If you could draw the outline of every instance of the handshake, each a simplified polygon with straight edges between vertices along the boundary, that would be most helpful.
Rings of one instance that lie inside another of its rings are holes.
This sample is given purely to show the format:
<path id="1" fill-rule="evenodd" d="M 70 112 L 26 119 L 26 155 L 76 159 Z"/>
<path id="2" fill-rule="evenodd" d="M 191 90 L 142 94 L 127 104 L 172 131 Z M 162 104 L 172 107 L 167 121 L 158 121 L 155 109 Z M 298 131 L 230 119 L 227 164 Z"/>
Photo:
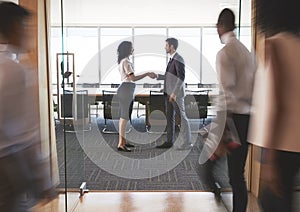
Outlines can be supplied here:
<path id="1" fill-rule="evenodd" d="M 147 72 L 147 76 L 153 79 L 157 78 L 158 76 L 156 73 L 152 72 Z"/>

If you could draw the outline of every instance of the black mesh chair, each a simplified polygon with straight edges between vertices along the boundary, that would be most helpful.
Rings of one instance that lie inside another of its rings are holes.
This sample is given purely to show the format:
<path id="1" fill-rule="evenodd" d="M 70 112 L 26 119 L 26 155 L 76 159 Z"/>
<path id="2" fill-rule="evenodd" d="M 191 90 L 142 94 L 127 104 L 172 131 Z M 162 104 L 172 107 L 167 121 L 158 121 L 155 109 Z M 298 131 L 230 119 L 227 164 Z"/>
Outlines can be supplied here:
<path id="1" fill-rule="evenodd" d="M 102 90 L 102 96 L 103 102 L 102 100 L 103 108 L 104 125 L 104 129 L 101 131 L 104 133 L 119 133 L 116 131 L 112 131 L 107 129 L 107 121 L 108 119 L 112 120 L 116 119 L 115 120 L 120 118 L 119 115 L 119 104 L 118 100 L 116 96 L 116 91 L 110 91 Z"/>
<path id="2" fill-rule="evenodd" d="M 84 131 L 91 130 L 91 125 L 89 115 L 89 106 L 88 91 L 86 90 L 78 90 L 76 91 L 76 95 L 74 95 L 72 91 L 65 90 L 64 94 L 61 94 L 61 118 L 65 118 L 69 120 L 67 120 L 66 130 L 67 132 Z M 75 131 L 74 124 L 76 125 L 76 129 Z"/>
<path id="3" fill-rule="evenodd" d="M 166 115 L 164 97 L 163 92 L 159 91 L 150 91 L 149 100 L 148 105 L 147 103 L 146 123 L 146 128 L 147 132 L 152 133 L 165 133 L 165 127 L 162 131 L 161 129 L 166 126 Z"/>
<path id="4" fill-rule="evenodd" d="M 145 108 L 144 104 L 142 107 L 140 102 L 139 101 L 137 104 L 136 110 L 137 108 L 136 112 L 137 110 L 137 118 L 139 118 L 143 116 L 146 116 L 146 113 L 144 113 L 140 114 L 139 112 L 140 110 L 144 110 L 145 112 Z M 143 88 L 147 89 L 151 88 L 149 89 L 154 88 L 161 88 L 161 83 L 152 84 L 146 83 L 144 83 L 143 86 Z"/>
<path id="5" fill-rule="evenodd" d="M 189 119 L 202 119 L 203 123 L 204 126 L 205 122 L 205 121 L 208 115 L 209 97 L 209 92 L 212 90 L 199 90 L 195 91 L 191 90 L 186 90 L 187 96 L 186 94 L 185 101 L 185 108 L 186 114 Z"/>
<path id="6" fill-rule="evenodd" d="M 118 120 L 120 119 L 119 110 L 119 102 L 116 95 L 117 94 L 116 91 L 112 91 L 102 90 L 103 115 L 104 119 L 104 129 L 101 131 L 104 133 L 110 133 L 110 134 L 114 133 L 118 133 L 118 131 L 116 130 L 108 130 L 107 123 L 107 121 L 108 119 L 113 120 Z M 130 132 L 131 128 L 128 129 L 126 133 Z"/>
<path id="7" fill-rule="evenodd" d="M 117 84 L 113 83 L 111 84 L 111 88 L 117 88 L 121 85 L 119 84 Z"/>

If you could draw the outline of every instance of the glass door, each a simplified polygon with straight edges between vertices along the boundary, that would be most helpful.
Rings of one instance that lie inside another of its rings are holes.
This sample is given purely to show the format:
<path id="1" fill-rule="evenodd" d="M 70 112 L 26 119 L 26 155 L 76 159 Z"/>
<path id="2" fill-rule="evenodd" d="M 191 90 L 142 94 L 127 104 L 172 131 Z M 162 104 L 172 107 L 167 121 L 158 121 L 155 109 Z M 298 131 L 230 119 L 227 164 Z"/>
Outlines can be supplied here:
<path id="1" fill-rule="evenodd" d="M 82 0 L 63 1 L 53 0 L 51 4 L 51 35 L 50 39 L 52 78 L 52 90 L 56 112 L 55 120 L 56 126 L 57 149 L 60 177 L 59 188 L 65 192 L 66 198 L 66 211 L 71 211 L 79 201 L 79 196 L 83 196 L 88 191 L 159 191 L 163 190 L 194 191 L 209 191 L 210 189 L 201 179 L 201 165 L 199 159 L 203 146 L 203 135 L 196 133 L 192 133 L 193 151 L 161 151 L 154 147 L 167 138 L 163 130 L 158 133 L 148 133 L 147 126 L 153 114 L 148 113 L 150 89 L 160 91 L 163 87 L 163 81 L 158 81 L 147 78 L 136 82 L 135 94 L 137 102 L 133 104 L 132 120 L 126 125 L 126 133 L 127 141 L 135 146 L 131 152 L 121 152 L 117 150 L 119 135 L 119 120 L 118 113 L 113 111 L 114 94 L 109 104 L 104 99 L 115 92 L 121 83 L 117 59 L 117 48 L 122 41 L 131 41 L 135 50 L 130 59 L 137 74 L 149 71 L 164 74 L 168 60 L 168 56 L 165 51 L 165 40 L 169 37 L 176 37 L 179 42 L 178 52 L 184 57 L 186 64 L 186 90 L 213 89 L 218 82 L 215 70 L 215 60 L 217 52 L 223 47 L 219 40 L 216 28 L 216 24 L 219 12 L 226 7 L 233 9 L 236 15 L 237 37 L 251 50 L 251 1 L 240 1 L 236 0 L 228 1 L 210 1 L 198 3 L 192 2 L 176 5 L 171 1 L 167 4 L 141 5 L 138 0 L 127 2 L 125 8 L 121 6 L 119 1 L 95 1 L 91 2 Z M 227 171 L 226 158 L 216 167 L 221 186 L 225 190 L 230 190 Z M 195 132 L 200 128 L 209 124 L 214 117 L 214 108 L 210 108 L 206 120 L 190 120 L 191 126 Z M 155 16 L 149 14 L 149 7 L 154 9 Z M 166 12 L 166 7 L 171 11 L 181 11 L 175 14 Z M 180 127 L 175 133 L 180 137 Z M 185 8 L 183 13 L 180 8 Z M 195 13 L 195 17 L 190 16 Z"/>

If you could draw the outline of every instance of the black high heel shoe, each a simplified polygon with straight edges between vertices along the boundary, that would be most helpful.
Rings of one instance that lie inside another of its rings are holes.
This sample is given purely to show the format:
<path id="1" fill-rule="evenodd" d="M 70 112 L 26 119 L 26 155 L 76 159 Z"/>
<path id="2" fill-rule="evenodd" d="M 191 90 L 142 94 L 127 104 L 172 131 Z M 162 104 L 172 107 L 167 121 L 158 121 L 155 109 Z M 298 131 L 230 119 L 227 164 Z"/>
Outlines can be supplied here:
<path id="1" fill-rule="evenodd" d="M 117 149 L 118 151 L 131 152 L 130 148 L 129 150 L 126 146 L 122 147 L 118 147 Z"/>
<path id="2" fill-rule="evenodd" d="M 128 143 L 127 144 L 126 142 L 125 147 L 131 148 L 130 147 L 132 148 L 136 146 L 135 145 Z"/>

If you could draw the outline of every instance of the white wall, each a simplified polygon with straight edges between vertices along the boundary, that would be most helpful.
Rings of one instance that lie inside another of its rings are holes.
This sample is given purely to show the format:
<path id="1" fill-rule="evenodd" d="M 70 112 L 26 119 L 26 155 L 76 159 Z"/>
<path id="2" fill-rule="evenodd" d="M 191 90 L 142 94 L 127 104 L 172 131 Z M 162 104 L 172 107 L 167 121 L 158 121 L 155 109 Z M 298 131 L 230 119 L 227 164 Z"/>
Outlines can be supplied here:
<path id="1" fill-rule="evenodd" d="M 7 0 L 5 1 L 13 2 L 17 4 L 18 4 L 19 1 L 17 0 Z"/>
<path id="2" fill-rule="evenodd" d="M 199 25 L 203 26 L 208 25 L 215 25 L 220 11 L 226 7 L 233 9 L 238 20 L 239 0 L 63 0 L 64 21 L 64 25 L 82 26 L 101 25 L 115 26 L 130 25 L 150 25 Z M 51 0 L 51 17 L 52 25 L 60 25 L 61 21 L 61 17 L 60 13 L 61 9 L 60 4 L 61 0 Z M 250 5 L 251 0 L 242 0 L 242 16 L 241 21 L 242 25 L 250 25 L 251 19 L 251 3 Z"/>

